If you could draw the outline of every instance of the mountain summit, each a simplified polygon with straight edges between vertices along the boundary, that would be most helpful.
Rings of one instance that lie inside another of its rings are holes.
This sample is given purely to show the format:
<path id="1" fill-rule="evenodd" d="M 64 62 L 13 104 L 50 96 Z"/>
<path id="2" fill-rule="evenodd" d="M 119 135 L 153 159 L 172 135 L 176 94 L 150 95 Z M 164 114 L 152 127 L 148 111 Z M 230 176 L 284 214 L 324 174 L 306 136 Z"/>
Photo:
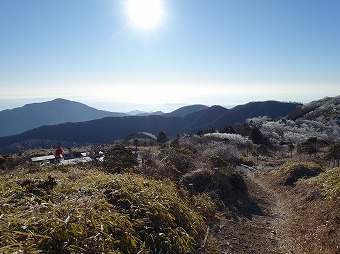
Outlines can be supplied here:
<path id="1" fill-rule="evenodd" d="M 97 119 L 110 116 L 114 117 L 123 116 L 127 114 L 98 110 L 78 102 L 58 98 L 47 102 L 27 104 L 22 107 L 0 111 L 0 122 L 2 123 L 0 126 L 0 137 L 18 134 L 31 129 L 46 125 L 51 125 L 69 122 L 79 122 Z"/>

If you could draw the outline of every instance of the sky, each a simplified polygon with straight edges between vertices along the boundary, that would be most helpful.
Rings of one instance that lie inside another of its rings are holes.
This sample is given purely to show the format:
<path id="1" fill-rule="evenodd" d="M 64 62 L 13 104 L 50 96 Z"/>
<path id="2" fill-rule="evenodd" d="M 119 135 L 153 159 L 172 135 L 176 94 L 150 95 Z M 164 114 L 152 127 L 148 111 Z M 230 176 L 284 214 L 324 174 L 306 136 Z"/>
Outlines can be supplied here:
<path id="1" fill-rule="evenodd" d="M 145 27 L 132 15 L 128 5 L 134 0 L 0 0 L 0 110 L 22 106 L 27 103 L 38 102 L 61 98 L 82 102 L 99 109 L 123 112 L 136 109 L 148 111 L 162 110 L 166 112 L 184 105 L 197 104 L 230 106 L 255 101 L 274 100 L 306 103 L 323 97 L 340 95 L 340 0 L 157 0 L 161 9 L 154 24 Z M 136 0 L 143 3 L 137 9 L 143 9 L 151 0 Z"/>

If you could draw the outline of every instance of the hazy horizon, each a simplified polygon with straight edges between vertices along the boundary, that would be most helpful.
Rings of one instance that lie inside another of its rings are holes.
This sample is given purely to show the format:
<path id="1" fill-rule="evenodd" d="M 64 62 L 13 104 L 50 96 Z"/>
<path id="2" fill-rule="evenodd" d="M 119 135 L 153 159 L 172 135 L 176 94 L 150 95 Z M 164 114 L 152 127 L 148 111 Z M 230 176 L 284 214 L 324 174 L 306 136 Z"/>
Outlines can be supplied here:
<path id="1" fill-rule="evenodd" d="M 191 103 L 183 104 L 178 103 L 160 104 L 141 104 L 125 103 L 103 102 L 94 102 L 83 100 L 78 100 L 75 98 L 61 98 L 68 100 L 78 102 L 97 109 L 100 110 L 104 110 L 114 112 L 129 113 L 134 111 L 151 112 L 161 111 L 165 113 L 168 113 L 185 106 L 196 105 L 202 105 L 209 106 L 218 105 L 227 108 L 232 108 L 236 106 L 245 104 L 250 102 L 261 101 L 269 101 L 274 99 L 260 100 L 246 101 L 238 103 L 232 104 L 219 104 L 217 103 L 213 104 L 195 103 L 189 104 Z M 45 99 L 30 100 L 26 99 L 16 100 L 0 100 L 0 111 L 22 107 L 28 104 L 45 102 L 53 100 L 58 98 L 43 98 Z M 314 100 L 309 101 L 299 101 L 287 100 L 285 101 L 279 100 L 276 101 L 286 102 L 307 103 L 314 101 Z M 324 98 L 324 97 L 314 99 L 317 100 Z"/>

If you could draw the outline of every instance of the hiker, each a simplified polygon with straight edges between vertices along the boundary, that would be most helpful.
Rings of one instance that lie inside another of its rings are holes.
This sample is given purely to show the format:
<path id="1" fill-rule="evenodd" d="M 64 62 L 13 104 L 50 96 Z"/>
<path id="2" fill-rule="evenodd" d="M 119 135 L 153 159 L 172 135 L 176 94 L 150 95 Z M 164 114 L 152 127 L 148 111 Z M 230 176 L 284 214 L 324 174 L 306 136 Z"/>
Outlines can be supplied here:
<path id="1" fill-rule="evenodd" d="M 73 153 L 71 148 L 67 148 L 68 152 L 69 153 L 65 154 L 65 159 L 69 159 L 73 158 Z"/>
<path id="2" fill-rule="evenodd" d="M 59 145 L 55 152 L 55 157 L 57 162 L 60 162 L 63 157 L 63 152 L 62 147 L 60 142 Z"/>

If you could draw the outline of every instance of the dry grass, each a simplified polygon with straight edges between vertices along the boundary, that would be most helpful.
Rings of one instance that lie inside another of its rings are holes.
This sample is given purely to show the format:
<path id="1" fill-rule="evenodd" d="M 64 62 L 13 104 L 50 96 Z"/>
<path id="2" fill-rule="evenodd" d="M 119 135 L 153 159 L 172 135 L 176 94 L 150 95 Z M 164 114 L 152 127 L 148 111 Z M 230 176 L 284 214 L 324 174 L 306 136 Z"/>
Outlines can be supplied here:
<path id="1" fill-rule="evenodd" d="M 277 190 L 279 196 L 284 202 L 289 215 L 288 220 L 285 226 L 285 231 L 290 239 L 293 239 L 296 253 L 340 253 L 340 198 L 340 168 L 326 170 L 314 163 L 299 162 L 285 164 L 280 170 L 276 170 L 263 176 L 270 182 L 271 186 Z M 293 185 L 283 185 L 287 179 L 291 179 L 292 175 L 297 178 Z M 308 174 L 301 174 L 301 168 L 303 172 Z"/>
<path id="2" fill-rule="evenodd" d="M 322 167 L 319 165 L 313 162 L 287 162 L 282 166 L 280 170 L 277 171 L 277 175 L 279 178 L 279 182 L 284 185 L 288 185 L 290 186 L 295 185 L 296 182 L 301 179 L 305 179 L 310 178 L 316 176 L 322 172 Z"/>
<path id="3" fill-rule="evenodd" d="M 218 208 L 230 208 L 231 213 L 244 214 L 251 213 L 255 211 L 245 183 L 238 172 L 228 166 L 235 158 L 228 155 L 222 156 L 228 149 L 216 142 L 211 145 L 203 145 L 184 148 L 180 147 L 148 150 L 144 165 L 139 168 L 134 159 L 114 153 L 103 167 L 90 165 L 64 166 L 55 165 L 43 167 L 27 162 L 32 155 L 43 155 L 51 151 L 46 150 L 25 152 L 21 155 L 6 156 L 0 178 L 0 253 L 188 253 L 216 253 L 215 243 L 216 239 L 206 233 L 208 228 L 219 220 L 216 215 Z M 286 202 L 287 209 L 291 211 L 286 230 L 287 234 L 295 240 L 297 253 L 338 253 L 340 244 L 339 230 L 340 226 L 340 169 L 326 170 L 317 164 L 306 162 L 292 162 L 283 164 L 282 159 L 266 158 L 263 167 L 269 170 L 281 165 L 280 169 L 266 172 L 263 176 Z M 206 235 L 208 240 L 202 248 Z M 130 151 L 118 149 L 126 153 Z"/>
<path id="4" fill-rule="evenodd" d="M 211 201 L 204 196 L 200 197 L 190 198 L 185 190 L 179 188 L 169 181 L 163 181 L 151 180 L 139 175 L 131 174 L 109 174 L 92 167 L 40 167 L 35 170 L 22 168 L 12 172 L 4 173 L 0 176 L 1 201 L 0 206 L 0 253 L 7 253 L 21 252 L 30 253 L 46 252 L 51 253 L 136 253 L 140 251 L 155 253 L 193 253 L 198 251 L 203 240 L 206 227 L 203 217 L 200 212 L 206 208 L 210 212 Z"/>

